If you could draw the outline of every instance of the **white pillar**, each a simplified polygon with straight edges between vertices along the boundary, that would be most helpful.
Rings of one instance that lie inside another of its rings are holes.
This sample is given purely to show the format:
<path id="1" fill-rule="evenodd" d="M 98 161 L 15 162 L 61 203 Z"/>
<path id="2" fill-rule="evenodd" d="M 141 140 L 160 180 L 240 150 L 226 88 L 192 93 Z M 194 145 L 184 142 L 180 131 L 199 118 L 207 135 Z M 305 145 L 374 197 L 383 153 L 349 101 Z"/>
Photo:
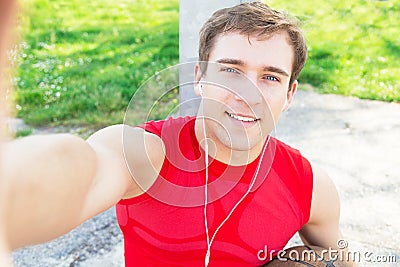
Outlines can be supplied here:
<path id="1" fill-rule="evenodd" d="M 179 34 L 179 47 L 180 63 L 195 62 L 198 57 L 198 34 L 201 27 L 204 23 L 212 14 L 215 11 L 222 8 L 232 6 L 244 2 L 250 2 L 243 0 L 219 0 L 215 1 L 211 0 L 180 0 L 180 11 Z M 192 65 L 191 63 L 180 68 L 179 79 L 181 84 L 194 81 Z M 184 103 L 184 102 L 197 97 L 194 93 L 192 86 L 181 86 L 179 91 L 180 99 L 180 103 Z M 191 101 L 186 105 L 180 105 L 180 115 L 184 116 L 187 115 L 196 115 L 197 109 L 198 101 Z"/>

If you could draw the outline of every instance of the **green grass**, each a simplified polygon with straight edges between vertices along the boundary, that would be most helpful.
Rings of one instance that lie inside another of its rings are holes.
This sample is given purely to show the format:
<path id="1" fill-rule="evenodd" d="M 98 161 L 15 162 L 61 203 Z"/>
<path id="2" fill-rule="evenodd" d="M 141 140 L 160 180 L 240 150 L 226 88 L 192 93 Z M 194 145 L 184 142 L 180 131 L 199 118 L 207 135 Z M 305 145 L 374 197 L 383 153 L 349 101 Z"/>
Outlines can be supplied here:
<path id="1" fill-rule="evenodd" d="M 120 123 L 130 98 L 139 86 L 156 72 L 178 63 L 179 1 L 147 0 L 122 0 L 118 1 L 98 0 L 89 1 L 65 0 L 22 0 L 24 14 L 21 18 L 22 41 L 16 61 L 18 67 L 14 83 L 17 89 L 16 98 L 19 116 L 32 125 L 75 125 L 99 128 L 109 124 Z M 370 0 L 338 1 L 293 1 L 269 0 L 269 4 L 276 9 L 285 9 L 302 20 L 309 46 L 309 60 L 300 78 L 300 82 L 311 84 L 318 92 L 351 95 L 363 98 L 400 102 L 399 62 L 400 56 L 400 0 L 377 1 Z M 173 95 L 168 95 L 167 100 L 173 98 Z"/>
<path id="2" fill-rule="evenodd" d="M 23 129 L 19 130 L 15 133 L 15 137 L 18 138 L 28 136 L 32 134 L 33 130 L 34 129 L 28 128 L 27 129 Z"/>
<path id="3" fill-rule="evenodd" d="M 309 49 L 309 58 L 300 78 L 300 82 L 312 84 L 317 92 L 330 93 L 355 96 L 360 98 L 400 102 L 400 18 L 400 0 L 381 1 L 375 0 L 361 0 L 343 1 L 339 0 L 321 1 L 294 1 L 290 2 L 278 0 L 269 0 L 269 4 L 278 9 L 285 10 L 301 19 L 307 38 Z"/>
<path id="4" fill-rule="evenodd" d="M 20 65 L 15 83 L 17 88 L 18 115 L 32 125 L 54 124 L 85 125 L 96 128 L 122 122 L 124 111 L 131 97 L 138 87 L 156 71 L 178 63 L 178 1 L 169 1 L 155 0 L 137 1 L 123 0 L 115 2 L 106 0 L 86 1 L 68 0 L 59 1 L 41 0 L 25 0 L 22 5 L 25 12 L 22 29 L 24 42 L 18 60 Z"/>

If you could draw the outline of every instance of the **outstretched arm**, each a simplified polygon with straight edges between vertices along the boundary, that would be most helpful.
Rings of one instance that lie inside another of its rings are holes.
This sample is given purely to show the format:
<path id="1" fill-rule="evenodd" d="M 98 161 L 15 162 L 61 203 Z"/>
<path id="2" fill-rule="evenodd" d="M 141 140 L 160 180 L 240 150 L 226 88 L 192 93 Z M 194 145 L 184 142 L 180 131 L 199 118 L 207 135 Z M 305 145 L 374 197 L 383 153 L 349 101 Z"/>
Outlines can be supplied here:
<path id="1" fill-rule="evenodd" d="M 2 174 L 7 183 L 5 200 L 6 204 L 6 233 L 11 249 L 34 243 L 47 241 L 67 232 L 77 225 L 81 216 L 82 204 L 85 200 L 86 193 L 90 189 L 97 165 L 96 156 L 93 150 L 86 142 L 75 136 L 65 134 L 46 136 L 34 136 L 16 140 L 3 145 L 3 159 L 1 163 Z"/>
<path id="2" fill-rule="evenodd" d="M 146 174 L 153 173 L 153 178 L 149 176 L 150 182 L 155 177 L 163 161 L 162 144 L 159 138 L 140 129 L 118 125 L 108 127 L 96 133 L 86 141 L 72 135 L 66 134 L 28 137 L 10 142 L 3 146 L 4 159 L 1 163 L 2 174 L 8 183 L 8 187 L 6 191 L 6 223 L 5 228 L 8 242 L 12 249 L 30 244 L 48 241 L 68 232 L 86 220 L 111 207 L 122 198 L 137 196 L 143 192 L 133 180 L 124 158 L 123 145 L 127 150 L 134 151 L 135 156 L 130 159 L 136 162 L 133 167 L 141 170 L 138 175 L 151 168 Z M 144 157 L 145 151 L 144 139 L 149 139 L 146 150 L 158 152 L 149 157 Z M 127 129 L 125 133 L 129 135 L 127 144 L 122 144 L 122 129 Z"/>
<path id="3" fill-rule="evenodd" d="M 0 3 L 0 163 L 2 162 L 1 153 L 2 142 L 4 142 L 5 133 L 4 128 L 4 119 L 6 116 L 6 109 L 7 105 L 6 100 L 7 88 L 11 88 L 8 85 L 10 78 L 5 76 L 8 61 L 7 50 L 11 47 L 10 42 L 12 38 L 11 34 L 14 28 L 14 20 L 16 16 L 15 12 L 17 0 L 1 0 Z M 5 235 L 5 203 L 4 199 L 6 185 L 1 173 L 1 168 L 0 170 L 0 266 L 11 266 L 11 261 L 9 258 L 9 249 Z"/>

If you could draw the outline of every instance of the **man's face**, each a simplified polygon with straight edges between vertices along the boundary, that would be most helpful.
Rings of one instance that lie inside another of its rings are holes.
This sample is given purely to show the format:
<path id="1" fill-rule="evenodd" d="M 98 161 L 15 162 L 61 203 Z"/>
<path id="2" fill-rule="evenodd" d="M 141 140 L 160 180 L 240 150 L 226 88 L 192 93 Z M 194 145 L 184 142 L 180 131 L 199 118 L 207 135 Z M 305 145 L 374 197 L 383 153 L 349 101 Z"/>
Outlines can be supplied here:
<path id="1" fill-rule="evenodd" d="M 196 76 L 202 86 L 202 106 L 200 110 L 205 117 L 207 136 L 219 145 L 235 150 L 243 151 L 261 147 L 266 137 L 273 130 L 285 104 L 286 97 L 290 103 L 297 84 L 293 85 L 292 90 L 288 91 L 294 55 L 293 48 L 287 43 L 287 35 L 283 33 L 278 33 L 265 40 L 261 40 L 236 33 L 230 33 L 218 36 L 209 56 L 209 62 L 206 73 L 201 77 L 197 67 Z M 197 92 L 201 85 L 196 85 Z"/>

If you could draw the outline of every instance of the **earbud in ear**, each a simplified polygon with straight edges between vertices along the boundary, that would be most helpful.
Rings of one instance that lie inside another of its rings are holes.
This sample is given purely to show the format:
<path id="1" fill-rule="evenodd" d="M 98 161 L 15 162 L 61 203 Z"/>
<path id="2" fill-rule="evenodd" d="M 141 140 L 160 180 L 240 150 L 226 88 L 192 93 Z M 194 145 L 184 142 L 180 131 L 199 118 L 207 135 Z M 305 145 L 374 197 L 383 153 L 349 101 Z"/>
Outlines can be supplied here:
<path id="1" fill-rule="evenodd" d="M 200 86 L 199 90 L 200 96 L 203 96 L 203 91 L 201 83 Z"/>

